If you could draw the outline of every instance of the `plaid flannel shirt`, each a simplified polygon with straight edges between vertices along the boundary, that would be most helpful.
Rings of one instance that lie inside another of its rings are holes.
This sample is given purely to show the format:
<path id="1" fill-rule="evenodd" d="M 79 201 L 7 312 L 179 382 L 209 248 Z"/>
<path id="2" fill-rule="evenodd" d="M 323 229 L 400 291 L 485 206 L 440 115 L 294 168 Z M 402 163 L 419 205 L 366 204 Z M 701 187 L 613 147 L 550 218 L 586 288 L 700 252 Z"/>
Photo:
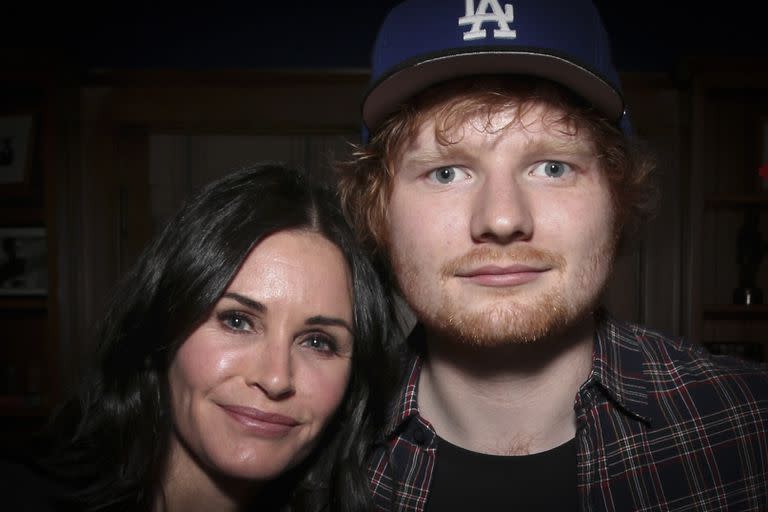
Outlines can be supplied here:
<path id="1" fill-rule="evenodd" d="M 768 366 L 708 354 L 701 347 L 633 325 L 618 322 L 602 311 L 598 318 L 591 375 L 578 392 L 574 404 L 577 420 L 577 474 L 580 511 L 768 511 Z M 386 438 L 377 445 L 369 465 L 369 475 L 377 511 L 423 511 L 427 501 L 436 455 L 436 434 L 430 423 L 419 415 L 416 392 L 422 361 L 414 356 Z M 420 327 L 410 337 L 423 337 Z"/>

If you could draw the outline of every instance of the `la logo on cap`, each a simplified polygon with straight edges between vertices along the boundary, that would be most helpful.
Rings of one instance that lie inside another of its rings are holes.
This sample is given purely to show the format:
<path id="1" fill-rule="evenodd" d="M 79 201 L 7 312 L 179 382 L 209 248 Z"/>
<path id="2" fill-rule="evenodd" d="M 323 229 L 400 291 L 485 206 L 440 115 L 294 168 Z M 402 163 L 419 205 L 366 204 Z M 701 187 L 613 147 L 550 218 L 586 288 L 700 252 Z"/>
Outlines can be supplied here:
<path id="1" fill-rule="evenodd" d="M 458 18 L 458 25 L 461 26 L 471 25 L 471 29 L 463 34 L 463 40 L 472 40 L 481 39 L 487 37 L 486 30 L 481 28 L 482 24 L 488 22 L 496 22 L 498 27 L 493 34 L 495 38 L 515 39 L 517 36 L 515 30 L 510 29 L 508 24 L 514 20 L 513 7 L 510 3 L 505 3 L 503 10 L 497 0 L 480 0 L 476 11 L 474 7 L 474 0 L 465 0 L 466 9 L 465 16 Z"/>

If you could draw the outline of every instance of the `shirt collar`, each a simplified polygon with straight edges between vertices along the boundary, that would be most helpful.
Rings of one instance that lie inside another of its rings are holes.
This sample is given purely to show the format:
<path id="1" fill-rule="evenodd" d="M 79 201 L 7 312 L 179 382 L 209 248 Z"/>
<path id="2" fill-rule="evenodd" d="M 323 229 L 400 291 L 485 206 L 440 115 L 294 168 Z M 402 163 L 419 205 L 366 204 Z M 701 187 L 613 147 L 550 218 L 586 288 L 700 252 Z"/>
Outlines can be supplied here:
<path id="1" fill-rule="evenodd" d="M 386 430 L 382 433 L 387 438 L 402 431 L 411 418 L 419 417 L 418 398 L 418 386 L 423 360 L 420 354 L 424 351 L 426 334 L 423 325 L 417 322 L 405 341 L 406 350 L 403 362 L 406 366 L 395 401 L 393 405 Z"/>
<path id="2" fill-rule="evenodd" d="M 386 433 L 387 437 L 390 436 L 402 427 L 410 418 L 418 415 L 418 408 L 417 393 L 420 374 L 422 366 L 422 359 L 420 355 L 413 354 L 408 363 L 408 370 L 405 372 L 399 395 L 397 395 L 396 406 L 393 411 Z M 409 337 L 409 343 L 414 336 L 423 336 L 423 331 L 418 324 Z"/>
<path id="3" fill-rule="evenodd" d="M 594 351 L 591 376 L 586 384 L 595 383 L 606 393 L 608 397 L 627 413 L 645 422 L 651 422 L 648 403 L 649 381 L 645 368 L 645 353 L 642 349 L 641 343 L 646 334 L 646 330 L 637 326 L 617 321 L 606 310 L 602 309 L 596 313 L 596 327 Z"/>

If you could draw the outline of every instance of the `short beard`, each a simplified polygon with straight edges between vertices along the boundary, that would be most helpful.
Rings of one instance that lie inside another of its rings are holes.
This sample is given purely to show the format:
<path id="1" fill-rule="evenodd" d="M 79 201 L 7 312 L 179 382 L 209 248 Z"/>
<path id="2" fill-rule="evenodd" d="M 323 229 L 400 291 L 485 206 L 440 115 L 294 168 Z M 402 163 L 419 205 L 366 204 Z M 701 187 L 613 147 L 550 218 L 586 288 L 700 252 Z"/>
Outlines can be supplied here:
<path id="1" fill-rule="evenodd" d="M 461 297 L 457 298 L 444 294 L 437 308 L 431 307 L 419 298 L 419 290 L 402 284 L 419 282 L 412 270 L 401 273 L 400 285 L 406 299 L 429 331 L 448 341 L 465 345 L 484 347 L 530 343 L 563 333 L 576 322 L 593 313 L 606 286 L 615 249 L 615 239 L 604 247 L 597 249 L 588 264 L 582 269 L 575 281 L 578 289 L 565 291 L 562 287 L 545 292 L 527 301 L 519 301 L 514 298 L 514 292 L 505 289 L 498 292 L 499 304 L 478 312 L 467 308 Z M 567 263 L 562 256 L 546 251 L 523 246 L 503 249 L 485 247 L 450 261 L 443 266 L 439 279 L 444 283 L 454 276 L 460 269 L 503 260 L 526 263 L 544 264 L 552 268 L 551 272 L 565 273 Z M 406 266 L 399 262 L 395 266 L 405 270 Z M 571 294 L 566 299 L 564 292 Z M 602 280 L 595 284 L 594 279 Z"/>
<path id="2" fill-rule="evenodd" d="M 474 312 L 459 309 L 452 299 L 445 297 L 439 313 L 427 323 L 427 327 L 437 335 L 464 344 L 479 346 L 497 346 L 506 344 L 530 343 L 560 332 L 575 319 L 575 315 L 569 311 L 561 294 L 553 292 L 539 297 L 534 304 L 521 304 L 516 301 L 509 300 L 486 310 Z"/>

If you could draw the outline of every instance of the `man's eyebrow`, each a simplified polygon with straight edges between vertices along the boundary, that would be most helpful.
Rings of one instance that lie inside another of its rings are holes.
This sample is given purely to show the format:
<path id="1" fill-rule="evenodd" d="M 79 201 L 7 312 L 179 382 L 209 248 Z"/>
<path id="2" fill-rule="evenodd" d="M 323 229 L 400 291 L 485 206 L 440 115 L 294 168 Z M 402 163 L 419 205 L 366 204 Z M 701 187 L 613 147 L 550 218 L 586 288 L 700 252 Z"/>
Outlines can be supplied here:
<path id="1" fill-rule="evenodd" d="M 267 311 L 267 307 L 262 303 L 252 299 L 240 294 L 233 292 L 227 292 L 223 294 L 223 297 L 232 299 L 251 309 L 261 312 Z"/>
<path id="2" fill-rule="evenodd" d="M 416 150 L 404 151 L 402 158 L 402 163 L 408 165 L 414 165 L 418 166 L 432 164 L 437 161 L 443 161 L 456 158 L 460 158 L 471 153 L 457 144 L 448 146 L 440 146 L 441 149 L 436 150 L 434 149 Z"/>
<path id="3" fill-rule="evenodd" d="M 354 334 L 353 328 L 347 322 L 340 318 L 324 316 L 325 315 L 317 315 L 306 319 L 305 324 L 309 326 L 313 325 L 340 326 L 348 330 L 352 334 Z"/>
<path id="4" fill-rule="evenodd" d="M 576 140 L 572 139 L 564 140 L 559 140 L 532 138 L 526 142 L 527 149 L 531 151 L 552 152 L 571 153 L 578 154 L 591 155 L 593 151 L 592 145 L 584 140 Z"/>

